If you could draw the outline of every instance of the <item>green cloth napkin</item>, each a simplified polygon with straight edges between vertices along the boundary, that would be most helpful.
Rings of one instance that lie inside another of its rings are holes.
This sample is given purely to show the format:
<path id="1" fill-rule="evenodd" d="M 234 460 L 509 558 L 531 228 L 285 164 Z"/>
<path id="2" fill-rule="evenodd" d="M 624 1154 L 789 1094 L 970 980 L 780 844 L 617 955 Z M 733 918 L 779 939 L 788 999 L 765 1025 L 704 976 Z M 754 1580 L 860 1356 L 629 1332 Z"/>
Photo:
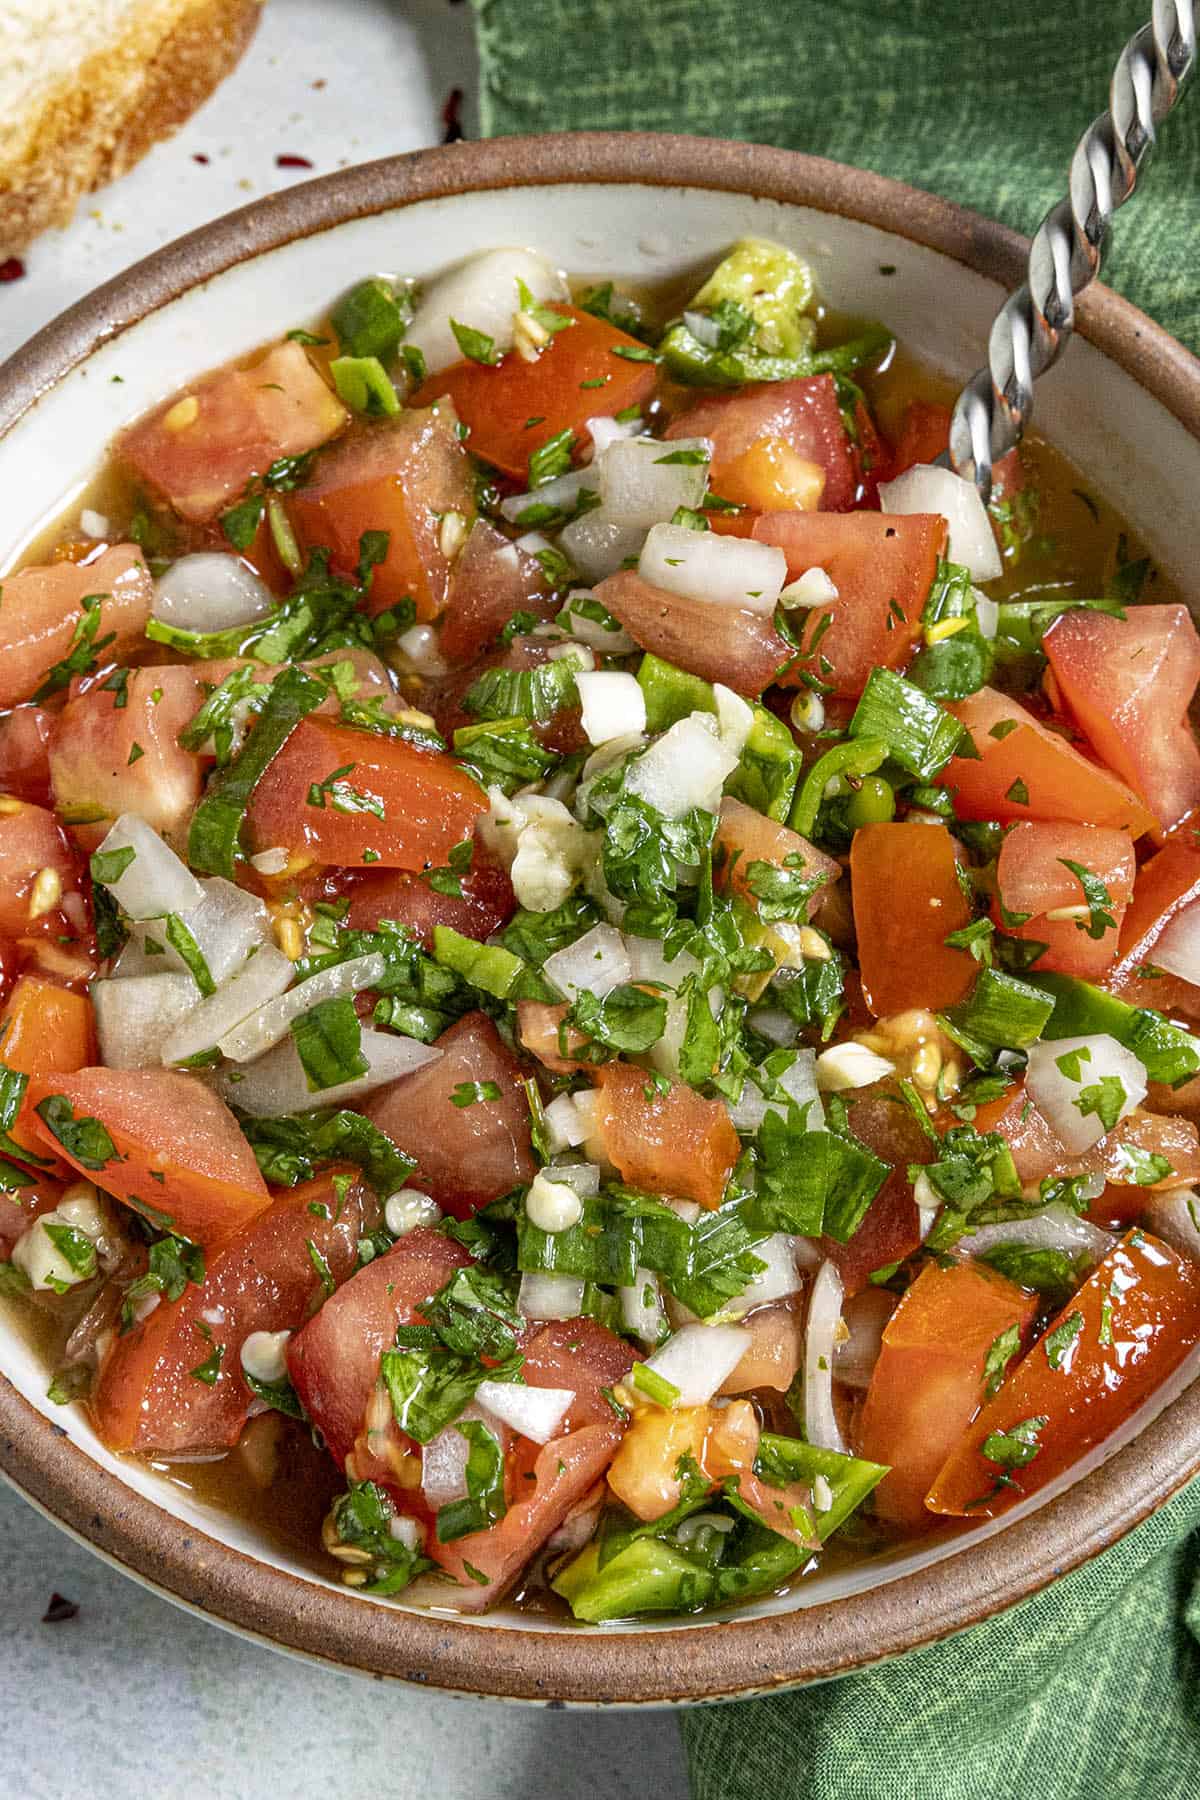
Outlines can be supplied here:
<path id="1" fill-rule="evenodd" d="M 951 198 L 1028 233 L 1063 192 L 1073 146 L 1088 121 L 1106 106 L 1109 76 L 1119 48 L 1150 14 L 1152 0 L 1063 0 L 1055 7 L 1033 0 L 921 0 L 476 0 L 481 58 L 481 118 L 485 136 L 601 128 L 681 131 L 782 145 L 869 168 Z M 1106 279 L 1195 350 L 1200 348 L 1200 294 L 1192 254 L 1200 224 L 1200 97 L 1192 96 L 1163 126 L 1159 166 L 1151 166 L 1140 192 L 1118 216 Z"/>
<path id="2" fill-rule="evenodd" d="M 961 202 L 1029 233 L 1061 192 L 1079 131 L 1105 105 L 1109 73 L 1119 47 L 1149 14 L 1151 0 L 1065 0 L 1057 7 L 1021 0 L 567 0 L 473 0 L 480 30 L 482 126 L 488 136 L 588 128 L 677 130 L 788 146 L 877 170 Z M 1196 1483 L 1107 1554 L 998 1620 L 871 1672 L 770 1700 L 692 1709 L 681 1719 L 695 1800 L 1129 1800 L 1196 1800 L 1200 1793 L 1200 1483 Z M 1200 347 L 1200 290 L 1190 253 L 1200 225 L 1200 95 L 1164 125 L 1159 163 L 1118 221 L 1106 279 L 1193 348 Z"/>

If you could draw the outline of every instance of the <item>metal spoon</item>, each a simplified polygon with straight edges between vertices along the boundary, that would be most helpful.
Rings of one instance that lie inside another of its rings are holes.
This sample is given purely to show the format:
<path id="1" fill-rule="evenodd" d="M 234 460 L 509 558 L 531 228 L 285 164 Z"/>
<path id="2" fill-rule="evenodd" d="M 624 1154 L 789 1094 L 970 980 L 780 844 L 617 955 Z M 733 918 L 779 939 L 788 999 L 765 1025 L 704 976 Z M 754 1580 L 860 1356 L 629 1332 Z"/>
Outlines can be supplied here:
<path id="1" fill-rule="evenodd" d="M 993 465 L 1021 438 L 1033 413 L 1033 382 L 1058 359 L 1074 328 L 1074 298 L 1097 277 L 1104 257 L 1113 213 L 1130 197 L 1155 145 L 1157 127 L 1178 102 L 1196 65 L 1196 29 L 1192 0 L 1154 0 L 1152 19 L 1127 43 L 1116 64 L 1110 85 L 1109 108 L 1096 119 L 1077 145 L 1071 164 L 1068 194 L 1044 218 L 1031 243 L 1027 282 L 1007 300 L 991 328 L 987 363 L 962 390 L 955 406 L 950 433 L 949 464 L 962 477 L 973 480 L 985 502 L 990 498 Z"/>

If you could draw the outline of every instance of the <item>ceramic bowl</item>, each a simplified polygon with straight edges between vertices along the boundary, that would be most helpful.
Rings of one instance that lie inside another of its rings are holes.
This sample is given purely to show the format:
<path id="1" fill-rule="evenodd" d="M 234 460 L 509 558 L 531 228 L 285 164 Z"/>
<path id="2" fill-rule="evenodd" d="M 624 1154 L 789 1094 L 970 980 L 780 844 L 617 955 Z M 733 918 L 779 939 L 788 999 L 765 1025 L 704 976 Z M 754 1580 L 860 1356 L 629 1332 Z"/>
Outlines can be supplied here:
<path id="1" fill-rule="evenodd" d="M 528 243 L 573 272 L 653 282 L 704 271 L 740 235 L 777 237 L 809 258 L 833 307 L 886 320 L 917 355 L 957 380 L 977 368 L 997 303 L 1022 274 L 1026 244 L 999 226 L 906 187 L 846 167 L 760 147 L 660 136 L 584 134 L 461 145 L 376 163 L 301 186 L 227 217 L 162 251 L 77 305 L 0 369 L 0 570 L 91 475 L 112 433 L 192 377 L 323 311 L 350 279 L 373 270 L 422 275 L 485 246 Z M 989 1617 L 1102 1550 L 1161 1504 L 1200 1467 L 1200 1386 L 1187 1388 L 1197 1363 L 1066 1484 L 988 1527 L 812 1577 L 791 1592 L 715 1618 L 580 1630 L 502 1611 L 481 1621 L 417 1612 L 357 1595 L 272 1547 L 243 1522 L 212 1511 L 147 1467 L 113 1457 L 100 1445 L 81 1410 L 47 1403 L 45 1372 L 10 1319 L 0 1316 L 0 1468 L 35 1504 L 118 1566 L 211 1619 L 287 1650 L 351 1670 L 464 1693 L 572 1704 L 657 1704 L 750 1695 L 859 1669 Z M 1200 487 L 1200 363 L 1113 293 L 1095 289 L 1080 307 L 1080 334 L 1037 392 L 1038 427 L 1069 453 L 1089 485 L 1113 501 L 1153 554 L 1185 586 L 1194 554 L 1194 495 Z"/>

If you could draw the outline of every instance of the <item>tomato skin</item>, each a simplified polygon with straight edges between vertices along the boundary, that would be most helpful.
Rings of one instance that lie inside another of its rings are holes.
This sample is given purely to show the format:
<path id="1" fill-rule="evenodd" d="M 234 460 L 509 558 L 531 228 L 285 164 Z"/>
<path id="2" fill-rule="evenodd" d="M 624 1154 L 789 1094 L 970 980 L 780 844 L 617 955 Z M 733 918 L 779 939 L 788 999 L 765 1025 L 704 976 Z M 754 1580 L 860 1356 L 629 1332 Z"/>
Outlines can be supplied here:
<path id="1" fill-rule="evenodd" d="M 714 493 L 760 512 L 788 509 L 788 457 L 818 466 L 824 478 L 812 510 L 847 511 L 855 502 L 856 476 L 833 376 L 825 374 L 781 382 L 757 384 L 729 393 L 704 395 L 673 419 L 665 435 L 669 439 L 684 437 L 710 438 L 714 445 L 709 484 Z M 786 456 L 753 460 L 755 452 L 777 444 Z"/>
<path id="2" fill-rule="evenodd" d="M 507 870 L 476 842 L 471 867 L 460 878 L 462 897 L 437 892 L 424 878 L 406 871 L 389 871 L 360 879 L 349 892 L 348 927 L 357 930 L 374 930 L 381 919 L 395 920 L 409 928 L 428 951 L 432 949 L 434 928 L 440 924 L 483 941 L 505 924 L 517 907 Z"/>
<path id="3" fill-rule="evenodd" d="M 857 829 L 852 840 L 850 860 L 851 889 L 861 977 L 866 1002 L 876 1017 L 922 1007 L 934 1011 L 961 1001 L 974 981 L 978 966 L 968 952 L 946 947 L 944 937 L 970 924 L 971 910 L 958 883 L 954 842 L 945 827 L 913 822 L 871 824 Z"/>
<path id="4" fill-rule="evenodd" d="M 189 1284 L 177 1302 L 162 1300 L 141 1323 L 117 1337 L 102 1366 L 92 1402 L 93 1416 L 102 1439 L 111 1450 L 178 1456 L 231 1447 L 241 1435 L 252 1397 L 241 1370 L 240 1348 L 252 1331 L 300 1327 L 323 1292 L 308 1245 L 323 1257 L 335 1282 L 346 1282 L 354 1267 L 358 1238 L 374 1211 L 374 1202 L 355 1181 L 340 1200 L 331 1171 L 296 1189 L 284 1191 L 231 1239 L 207 1257 L 204 1284 Z M 216 1379 L 209 1385 L 190 1373 L 221 1347 L 222 1353 Z"/>
<path id="5" fill-rule="evenodd" d="M 40 1143 L 98 1185 L 153 1220 L 166 1217 L 170 1229 L 206 1247 L 224 1242 L 269 1204 L 270 1197 L 253 1154 L 228 1108 L 195 1076 L 164 1070 L 117 1070 L 96 1066 L 65 1074 L 34 1074 L 27 1089 L 31 1124 Z M 66 1097 L 77 1119 L 98 1118 L 111 1135 L 118 1157 L 96 1171 L 70 1152 L 32 1109 L 54 1094 Z"/>
<path id="6" fill-rule="evenodd" d="M 998 1131 L 1008 1143 L 1022 1184 L 1037 1183 L 1049 1176 L 1061 1177 L 1087 1173 L 1102 1173 L 1109 1184 L 1127 1184 L 1131 1172 L 1128 1159 L 1121 1155 L 1120 1146 L 1125 1143 L 1150 1155 L 1162 1155 L 1171 1165 L 1170 1175 L 1142 1187 L 1143 1196 L 1155 1188 L 1179 1187 L 1200 1177 L 1200 1136 L 1190 1120 L 1135 1108 L 1120 1124 L 1080 1157 L 1067 1152 L 1053 1129 L 1026 1096 L 1022 1086 L 1011 1094 L 978 1108 L 973 1124 L 978 1132 Z"/>
<path id="7" fill-rule="evenodd" d="M 1139 869 L 1120 935 L 1118 959 L 1104 984 L 1110 991 L 1136 1005 L 1154 1008 L 1171 1016 L 1194 1020 L 1200 1018 L 1200 987 L 1165 971 L 1147 974 L 1155 965 L 1155 946 L 1169 923 L 1187 908 L 1200 900 L 1200 853 L 1179 841 L 1168 844 Z"/>
<path id="8" fill-rule="evenodd" d="M 50 805 L 50 774 L 48 748 L 54 716 L 38 706 L 22 705 L 0 718 L 0 792 L 39 806 Z"/>
<path id="9" fill-rule="evenodd" d="M 450 849 L 472 835 L 477 818 L 488 809 L 484 794 L 447 753 L 417 749 L 400 739 L 386 739 L 342 726 L 327 718 L 311 714 L 296 727 L 255 788 L 246 815 L 246 833 L 255 851 L 281 845 L 294 855 L 325 864 L 361 868 L 366 865 L 415 870 L 446 865 Z M 383 809 L 384 818 L 369 810 L 343 812 L 333 803 L 310 805 L 309 793 L 340 769 L 350 787 Z"/>
<path id="10" fill-rule="evenodd" d="M 1109 972 L 1118 954 L 1118 934 L 1134 888 L 1135 858 L 1129 834 L 1109 828 L 1032 821 L 1015 824 L 1004 838 L 997 865 L 998 898 L 993 914 L 997 925 L 1014 936 L 1048 945 L 1035 964 L 1037 971 L 1054 971 L 1098 982 Z M 1105 911 L 1114 922 L 1098 939 L 1091 936 L 1088 919 L 1051 921 L 1043 915 L 1058 908 L 1083 904 L 1083 885 L 1064 864 L 1064 859 L 1078 864 L 1102 880 L 1113 902 Z M 1005 923 L 1005 914 L 1032 914 L 1026 923 L 1015 925 Z"/>
<path id="11" fill-rule="evenodd" d="M 607 1157 L 630 1185 L 658 1194 L 693 1200 L 706 1209 L 717 1209 L 740 1152 L 739 1141 L 723 1102 L 705 1099 L 685 1084 L 670 1084 L 663 1093 L 643 1070 L 620 1062 L 611 1062 L 595 1069 L 598 1097 L 595 1111 L 596 1127 Z"/>
<path id="12" fill-rule="evenodd" d="M 200 708 L 206 694 L 193 670 L 182 666 L 131 669 L 122 694 L 97 684 L 71 698 L 55 720 L 50 739 L 49 758 L 55 805 L 65 819 L 81 821 L 75 828 L 81 842 L 94 848 L 121 812 L 135 812 L 157 831 L 179 843 L 201 795 L 203 759 L 179 746 L 178 736 Z"/>
<path id="13" fill-rule="evenodd" d="M 88 995 L 72 991 L 34 974 L 20 975 L 0 1014 L 0 1055 L 6 1067 L 31 1076 L 75 1072 L 95 1062 L 96 1046 L 92 1004 Z M 36 1155 L 45 1155 L 45 1148 L 35 1128 L 27 1093 L 10 1133 L 14 1141 Z"/>
<path id="14" fill-rule="evenodd" d="M 616 356 L 616 350 L 638 347 L 637 340 L 603 321 L 568 305 L 553 308 L 574 321 L 572 327 L 558 331 L 532 364 L 513 351 L 492 367 L 465 360 L 430 376 L 411 397 L 412 406 L 426 406 L 448 394 L 461 421 L 468 427 L 470 451 L 521 483 L 526 482 L 530 455 L 565 429 L 580 435 L 588 417 L 613 415 L 648 398 L 658 383 L 654 364 Z M 589 388 L 585 383 L 602 379 L 603 388 Z"/>
<path id="15" fill-rule="evenodd" d="M 721 802 L 715 845 L 718 884 L 728 888 L 757 910 L 757 901 L 746 883 L 750 864 L 760 860 L 784 869 L 787 857 L 798 859 L 786 865 L 809 879 L 822 877 L 822 886 L 815 891 L 808 905 L 809 919 L 818 920 L 827 893 L 841 876 L 841 865 L 789 828 L 769 819 L 731 796 Z M 726 862 L 719 863 L 722 851 Z"/>
<path id="16" fill-rule="evenodd" d="M 469 1013 L 435 1040 L 441 1058 L 377 1090 L 363 1103 L 363 1113 L 419 1164 L 409 1184 L 429 1194 L 442 1209 L 461 1219 L 515 1187 L 531 1182 L 538 1166 L 532 1152 L 530 1115 L 520 1065 L 485 1014 Z M 501 1090 L 498 1098 L 455 1104 L 455 1089 L 471 1083 L 493 1083 Z"/>
<path id="17" fill-rule="evenodd" d="M 1154 819 L 1140 799 L 1116 777 L 1087 758 L 1018 703 L 993 688 L 986 688 L 948 708 L 968 730 L 980 758 L 955 757 L 935 781 L 953 792 L 958 816 L 970 819 L 1065 821 L 1127 831 L 1134 840 L 1153 827 Z"/>
<path id="18" fill-rule="evenodd" d="M 290 1377 L 309 1415 L 320 1430 L 338 1467 L 344 1467 L 364 1426 L 369 1405 L 379 1379 L 382 1352 L 395 1342 L 396 1327 L 421 1321 L 420 1304 L 442 1288 L 457 1269 L 471 1263 L 469 1254 L 445 1235 L 420 1226 L 345 1281 L 288 1343 L 287 1356 Z"/>
<path id="19" fill-rule="evenodd" d="M 945 1267 L 929 1262 L 905 1293 L 883 1332 L 882 1347 L 855 1432 L 855 1454 L 890 1466 L 874 1494 L 875 1513 L 889 1524 L 913 1531 L 934 1523 L 926 1509 L 926 1492 L 984 1398 L 986 1358 L 996 1338 L 1015 1328 L 1024 1339 L 1037 1311 L 1037 1298 L 979 1263 L 958 1263 Z"/>
<path id="20" fill-rule="evenodd" d="M 82 913 L 73 925 L 63 912 L 62 903 L 33 919 L 34 885 L 39 873 L 47 868 L 59 876 L 68 903 L 75 909 L 83 905 L 76 891 L 79 879 L 76 859 L 65 835 L 51 811 L 13 801 L 11 810 L 0 810 L 0 936 L 15 937 L 49 928 L 54 934 L 78 931 Z"/>
<path id="21" fill-rule="evenodd" d="M 754 525 L 754 539 L 781 547 L 787 556 L 789 582 L 815 566 L 825 569 L 838 590 L 837 600 L 806 615 L 805 643 L 817 643 L 816 655 L 805 655 L 784 678 L 785 685 L 798 685 L 801 668 L 827 683 L 838 697 L 861 695 L 873 667 L 904 668 L 921 636 L 921 616 L 946 540 L 946 521 L 934 515 L 895 516 L 863 511 L 839 515 L 786 512 L 765 513 Z"/>
<path id="22" fill-rule="evenodd" d="M 239 496 L 252 476 L 263 474 L 277 458 L 302 454 L 321 445 L 345 426 L 350 416 L 310 362 L 301 345 L 291 342 L 277 346 L 247 369 L 222 369 L 192 385 L 186 396 L 175 396 L 134 424 L 118 440 L 117 453 L 152 489 L 164 493 L 176 510 L 188 521 L 206 522 Z M 187 421 L 189 396 L 197 401 L 194 416 Z"/>
<path id="23" fill-rule="evenodd" d="M 623 570 L 602 580 L 595 589 L 596 598 L 622 623 L 640 647 L 707 680 L 722 682 L 741 694 L 757 698 L 792 654 L 770 619 L 748 609 L 720 607 L 678 595 L 645 582 L 635 570 Z"/>
<path id="24" fill-rule="evenodd" d="M 359 427 L 319 458 L 312 478 L 287 498 L 288 515 L 299 540 L 306 549 L 329 548 L 334 571 L 352 576 L 358 567 L 362 533 L 383 530 L 390 534 L 386 558 L 373 569 L 367 607 L 374 614 L 411 595 L 420 620 L 436 618 L 445 608 L 453 565 L 440 546 L 441 516 L 453 511 L 469 522 L 474 516 L 474 486 L 468 454 L 458 437 L 453 407 L 426 409 L 406 409 L 393 420 Z"/>
<path id="25" fill-rule="evenodd" d="M 842 1279 L 846 1299 L 868 1287 L 871 1273 L 902 1261 L 919 1249 L 921 1242 L 920 1215 L 907 1174 L 910 1165 L 931 1162 L 934 1148 L 904 1103 L 892 1080 L 843 1095 L 848 1107 L 849 1129 L 892 1169 L 870 1205 L 856 1232 L 845 1242 L 826 1236 L 821 1239 L 822 1254 L 834 1263 Z"/>
<path id="26" fill-rule="evenodd" d="M 1185 606 L 1138 606 L 1121 619 L 1103 614 L 1078 611 L 1063 614 L 1046 634 L 1044 647 L 1060 693 L 1099 756 L 1142 797 L 1164 833 L 1173 830 L 1200 805 L 1200 751 L 1185 717 L 1200 674 L 1200 640 Z"/>
<path id="27" fill-rule="evenodd" d="M 934 1513 L 992 1518 L 1049 1483 L 1116 1430 L 1177 1367 L 1200 1337 L 1200 1267 L 1144 1231 L 1132 1231 L 1108 1253 L 964 1433 L 933 1480 L 926 1503 Z M 984 1458 L 980 1448 L 991 1433 L 1008 1433 L 1020 1422 L 1034 1418 L 1047 1421 L 1038 1433 L 1038 1452 L 1026 1466 L 1008 1470 L 1010 1485 L 995 1486 L 999 1469 Z M 1046 1342 L 1071 1315 L 1080 1315 L 1082 1326 L 1058 1368 L 1052 1367 Z"/>
<path id="28" fill-rule="evenodd" d="M 153 584 L 140 550 L 131 544 L 104 550 L 82 564 L 67 562 L 27 568 L 4 578 L 3 605 L 0 609 L 0 707 L 13 707 L 29 699 L 57 663 L 65 659 L 83 617 L 82 601 L 92 596 L 102 596 L 95 642 L 115 632 L 115 640 L 100 653 L 105 661 L 118 661 L 138 645 L 153 601 Z"/>
<path id="29" fill-rule="evenodd" d="M 520 611 L 533 612 L 538 619 L 551 620 L 560 608 L 556 598 L 547 593 L 544 573 L 531 553 L 521 550 L 486 520 L 478 517 L 454 563 L 438 640 L 439 653 L 451 664 L 470 663 L 497 639 L 514 614 Z"/>

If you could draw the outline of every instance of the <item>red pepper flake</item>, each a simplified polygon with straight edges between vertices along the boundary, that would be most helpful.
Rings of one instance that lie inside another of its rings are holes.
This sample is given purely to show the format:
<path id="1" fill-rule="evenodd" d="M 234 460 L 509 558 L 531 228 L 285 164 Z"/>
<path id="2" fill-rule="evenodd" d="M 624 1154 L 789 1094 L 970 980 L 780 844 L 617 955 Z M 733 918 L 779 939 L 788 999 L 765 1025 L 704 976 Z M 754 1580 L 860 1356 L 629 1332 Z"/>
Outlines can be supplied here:
<path id="1" fill-rule="evenodd" d="M 294 168 L 311 169 L 315 166 L 307 157 L 290 153 L 281 153 L 276 156 L 275 161 L 276 166 L 280 168 Z"/>
<path id="2" fill-rule="evenodd" d="M 206 153 L 193 153 L 192 159 L 195 163 L 203 165 L 208 165 L 210 161 L 210 156 Z"/>
<path id="3" fill-rule="evenodd" d="M 0 282 L 11 282 L 21 279 L 26 273 L 25 263 L 19 258 L 14 256 L 0 262 Z"/>
<path id="4" fill-rule="evenodd" d="M 313 89 L 318 91 L 322 90 L 327 86 L 327 82 L 326 78 L 318 78 L 313 81 L 311 85 Z"/>
<path id="5" fill-rule="evenodd" d="M 442 143 L 449 144 L 462 140 L 464 136 L 461 114 L 464 93 L 461 88 L 455 87 L 450 92 L 444 104 L 441 116 L 444 129 Z"/>
<path id="6" fill-rule="evenodd" d="M 42 1624 L 55 1624 L 73 1619 L 78 1615 L 79 1605 L 54 1591 L 42 1619 Z"/>

